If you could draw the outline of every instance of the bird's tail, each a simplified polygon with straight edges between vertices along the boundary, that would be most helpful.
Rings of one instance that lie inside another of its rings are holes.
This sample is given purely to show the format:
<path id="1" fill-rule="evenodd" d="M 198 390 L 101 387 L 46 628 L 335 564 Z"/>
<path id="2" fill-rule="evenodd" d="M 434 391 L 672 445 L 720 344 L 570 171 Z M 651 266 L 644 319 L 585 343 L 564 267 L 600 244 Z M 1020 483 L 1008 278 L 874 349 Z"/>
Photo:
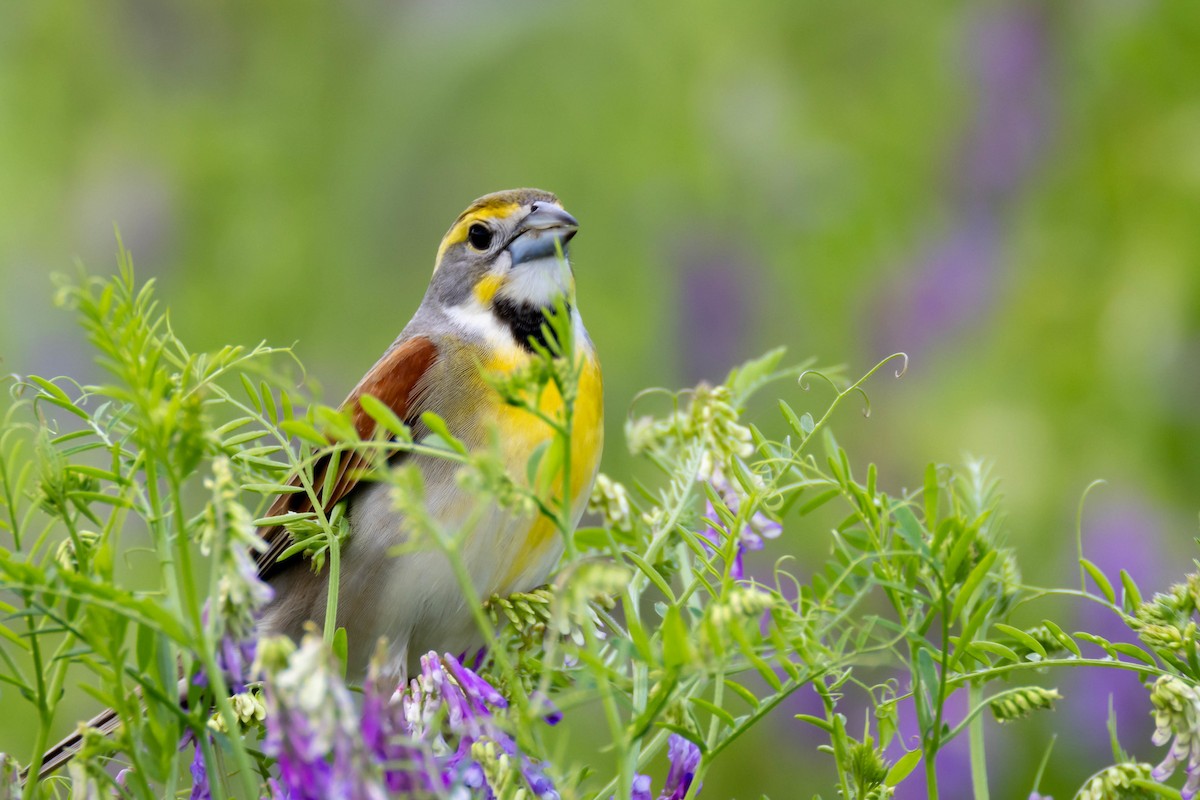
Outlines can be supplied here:
<path id="1" fill-rule="evenodd" d="M 70 761 L 77 753 L 83 742 L 85 729 L 94 729 L 106 736 L 112 734 L 121 723 L 117 714 L 113 709 L 107 709 L 86 723 L 79 726 L 76 731 L 59 742 L 46 752 L 38 772 L 39 780 L 43 779 Z"/>

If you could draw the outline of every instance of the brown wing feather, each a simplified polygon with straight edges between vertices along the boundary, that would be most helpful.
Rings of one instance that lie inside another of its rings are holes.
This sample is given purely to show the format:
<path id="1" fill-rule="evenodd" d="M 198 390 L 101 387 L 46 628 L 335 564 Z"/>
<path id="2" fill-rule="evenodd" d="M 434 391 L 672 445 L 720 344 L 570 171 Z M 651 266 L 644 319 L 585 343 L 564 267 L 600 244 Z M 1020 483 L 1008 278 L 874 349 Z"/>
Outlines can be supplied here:
<path id="1" fill-rule="evenodd" d="M 401 419 L 410 423 L 415 416 L 413 398 L 415 387 L 437 356 L 437 346 L 426 337 L 412 337 L 390 349 L 363 378 L 342 404 L 343 410 L 347 410 L 360 438 L 367 441 L 373 437 L 377 426 L 373 418 L 362 409 L 358 399 L 365 395 L 372 395 L 389 407 Z M 325 507 L 331 508 L 351 491 L 370 465 L 368 454 L 361 452 L 342 453 L 335 474 L 329 476 L 330 458 L 326 455 L 314 465 L 313 474 L 314 488 L 321 492 L 327 481 L 333 481 Z M 269 548 L 257 557 L 258 575 L 267 578 L 277 566 L 279 557 L 291 544 L 291 537 L 281 525 L 263 528 L 261 533 Z M 313 511 L 313 504 L 307 492 L 279 495 L 267 512 L 267 516 Z M 300 485 L 299 476 L 294 476 L 289 484 Z"/>

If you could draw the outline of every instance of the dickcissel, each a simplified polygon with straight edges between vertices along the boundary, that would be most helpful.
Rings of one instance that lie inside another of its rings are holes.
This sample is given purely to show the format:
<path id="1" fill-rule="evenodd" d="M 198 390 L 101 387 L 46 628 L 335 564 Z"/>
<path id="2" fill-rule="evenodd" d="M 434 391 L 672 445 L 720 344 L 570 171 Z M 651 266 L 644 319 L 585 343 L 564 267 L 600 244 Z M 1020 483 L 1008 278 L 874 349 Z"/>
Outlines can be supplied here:
<path id="1" fill-rule="evenodd" d="M 580 375 L 571 432 L 570 515 L 572 527 L 583 513 L 599 464 L 602 447 L 602 384 L 600 366 L 574 300 L 574 277 L 565 255 L 579 224 L 551 193 L 534 189 L 518 189 L 482 196 L 458 216 L 440 244 L 430 285 L 411 321 L 342 404 L 364 441 L 375 436 L 376 421 L 359 405 L 363 395 L 375 396 L 410 426 L 415 441 L 430 433 L 419 419 L 424 412 L 434 411 L 469 449 L 487 448 L 497 435 L 510 475 L 523 475 L 534 450 L 554 437 L 549 425 L 527 410 L 507 404 L 485 376 L 519 369 L 536 356 L 532 340 L 542 340 L 545 314 L 567 298 Z M 470 607 L 448 560 L 436 548 L 393 553 L 411 537 L 403 515 L 396 511 L 386 482 L 361 480 L 369 459 L 362 453 L 342 457 L 332 475 L 328 456 L 314 465 L 313 476 L 329 510 L 344 500 L 350 533 L 342 550 L 337 624 L 347 629 L 348 675 L 362 677 L 381 636 L 389 643 L 387 672 L 400 677 L 415 673 L 420 656 L 429 651 L 460 653 L 483 644 Z M 460 552 L 478 597 L 533 589 L 544 582 L 563 552 L 563 541 L 552 519 L 533 513 L 515 513 L 490 503 L 483 510 L 456 479 L 457 464 L 442 458 L 401 453 L 398 457 L 420 468 L 429 513 L 448 532 L 471 523 Z M 261 532 L 269 547 L 258 558 L 259 575 L 274 587 L 274 596 L 260 620 L 260 635 L 285 634 L 298 640 L 307 622 L 324 620 L 328 575 L 298 556 L 280 560 L 292 537 L 277 525 Z M 70 759 L 82 740 L 77 732 L 48 751 L 40 775 L 45 776 Z M 280 494 L 267 515 L 313 510 L 308 493 Z M 117 716 L 110 710 L 93 719 L 88 725 L 107 734 L 116 728 Z M 541 397 L 539 410 L 552 418 L 562 399 L 550 388 Z"/>
<path id="2" fill-rule="evenodd" d="M 520 188 L 480 197 L 458 216 L 441 242 L 429 288 L 411 321 L 342 404 L 364 440 L 375 435 L 375 421 L 358 403 L 362 395 L 374 395 L 410 426 L 417 441 L 429 432 L 421 422 L 422 412 L 434 411 L 469 449 L 486 448 L 497 438 L 510 475 L 523 475 L 534 451 L 554 437 L 551 427 L 528 410 L 507 404 L 486 375 L 519 369 L 534 359 L 533 341 L 542 340 L 546 313 L 567 299 L 576 357 L 581 368 L 571 436 L 570 517 L 573 526 L 584 511 L 599 464 L 602 446 L 602 383 L 599 363 L 574 301 L 573 272 L 564 260 L 578 224 L 551 192 Z M 404 516 L 396 510 L 387 482 L 359 481 L 366 459 L 361 455 L 341 459 L 334 476 L 319 462 L 312 473 L 320 482 L 335 481 L 326 508 L 345 499 L 350 534 L 342 551 L 337 623 L 347 629 L 349 674 L 361 674 L 382 636 L 389 644 L 387 671 L 397 675 L 412 674 L 420 655 L 430 651 L 459 653 L 482 644 L 473 613 L 445 555 L 433 548 L 393 554 L 410 536 Z M 456 478 L 458 465 L 441 457 L 400 455 L 420 469 L 429 514 L 448 532 L 469 524 L 460 553 L 479 598 L 529 590 L 543 583 L 563 552 L 563 541 L 552 519 L 533 513 L 517 513 L 493 503 L 481 510 Z M 299 637 L 307 621 L 324 619 L 328 576 L 301 558 L 278 559 L 292 542 L 283 527 L 263 530 L 269 547 L 258 560 L 259 573 L 276 592 L 262 619 L 260 633 Z M 313 505 L 307 493 L 281 494 L 267 515 L 310 511 Z M 562 405 L 558 393 L 549 388 L 541 397 L 543 413 Z"/>

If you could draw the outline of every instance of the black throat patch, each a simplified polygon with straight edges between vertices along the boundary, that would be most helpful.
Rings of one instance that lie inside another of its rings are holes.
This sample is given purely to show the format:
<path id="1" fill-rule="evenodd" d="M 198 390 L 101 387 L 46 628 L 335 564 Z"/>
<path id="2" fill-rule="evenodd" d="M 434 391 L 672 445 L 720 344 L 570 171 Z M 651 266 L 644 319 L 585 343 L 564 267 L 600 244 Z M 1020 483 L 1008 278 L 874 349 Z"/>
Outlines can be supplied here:
<path id="1" fill-rule="evenodd" d="M 544 330 L 548 326 L 546 315 L 553 312 L 553 307 L 541 306 L 529 303 L 518 303 L 508 298 L 496 297 L 492 304 L 492 308 L 498 319 L 508 326 L 519 346 L 531 352 L 533 351 L 531 340 L 543 347 L 549 347 Z M 566 310 L 570 315 L 571 308 L 570 304 L 566 304 Z"/>

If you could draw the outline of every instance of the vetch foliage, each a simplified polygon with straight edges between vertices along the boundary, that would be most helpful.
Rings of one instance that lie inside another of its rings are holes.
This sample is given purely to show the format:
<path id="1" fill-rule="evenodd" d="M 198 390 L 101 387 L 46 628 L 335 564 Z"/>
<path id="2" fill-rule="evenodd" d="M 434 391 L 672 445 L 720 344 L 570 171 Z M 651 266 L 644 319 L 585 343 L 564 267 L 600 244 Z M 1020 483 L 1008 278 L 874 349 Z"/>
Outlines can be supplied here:
<path id="1" fill-rule="evenodd" d="M 117 276 L 62 281 L 58 299 L 76 312 L 106 377 L 96 385 L 30 376 L 13 380 L 0 434 L 0 693 L 28 704 L 32 719 L 25 753 L 0 756 L 0 797 L 385 797 L 691 800 L 730 746 L 802 688 L 817 692 L 824 713 L 796 719 L 821 731 L 837 777 L 821 797 L 886 798 L 920 769 L 931 797 L 939 797 L 937 761 L 949 741 L 969 737 L 975 798 L 989 797 L 984 717 L 1015 725 L 1032 712 L 1051 713 L 1059 692 L 1044 685 L 1062 669 L 1121 669 L 1144 679 L 1158 730 L 1137 752 L 1169 746 L 1154 769 L 1120 750 L 1080 788 L 1080 797 L 1194 797 L 1200 784 L 1196 572 L 1148 600 L 1126 573 L 1113 580 L 1080 554 L 1080 585 L 1045 588 L 1026 585 L 1005 536 L 997 483 L 982 462 L 930 466 L 911 491 L 884 492 L 875 465 L 857 466 L 830 431 L 835 410 L 865 397 L 865 381 L 905 359 L 894 355 L 848 386 L 804 367 L 783 367 L 779 350 L 734 369 L 721 385 L 640 395 L 625 424 L 626 443 L 654 472 L 647 480 L 600 475 L 591 499 L 592 524 L 574 530 L 568 507 L 574 403 L 580 373 L 564 311 L 548 315 L 546 343 L 533 369 L 489 377 L 508 403 L 541 415 L 556 435 L 519 476 L 508 475 L 495 451 L 470 451 L 434 413 L 421 420 L 431 434 L 419 440 L 379 402 L 362 404 L 387 435 L 360 442 L 342 412 L 311 403 L 286 375 L 292 353 L 263 345 L 195 354 L 175 335 L 149 284 L 139 285 L 124 251 Z M 341 547 L 351 535 L 342 506 L 327 507 L 312 466 L 320 457 L 366 453 L 415 533 L 397 552 L 438 548 L 454 569 L 487 647 L 472 653 L 428 653 L 408 683 L 389 684 L 377 659 L 365 680 L 343 674 L 347 634 L 335 628 Z M 474 522 L 448 531 L 426 510 L 419 472 L 387 461 L 403 451 L 451 460 L 474 495 L 550 519 L 567 551 L 550 585 L 509 597 L 477 597 L 460 555 Z M 253 568 L 263 524 L 284 524 L 296 539 L 288 558 L 307 558 L 331 583 L 325 620 L 299 642 L 255 638 L 255 613 L 271 596 Z M 85 729 L 66 775 L 40 775 L 68 686 L 115 710 L 111 724 Z M 1066 630 L 1037 611 L 1051 597 L 1098 605 L 1126 623 L 1145 647 Z M 587 764 L 564 761 L 560 720 L 598 713 L 608 747 Z M 265 519 L 254 515 L 276 492 L 308 492 L 314 511 Z M 794 535 L 824 538 L 829 552 L 823 563 L 796 565 L 787 556 Z M 749 399 L 770 391 L 780 417 L 745 419 Z M 901 716 L 911 712 L 920 735 L 893 761 Z M 851 700 L 868 701 L 872 712 L 852 723 L 845 711 Z M 564 398 L 556 416 L 538 410 L 546 390 Z M 966 713 L 948 711 L 955 694 L 966 695 Z"/>

